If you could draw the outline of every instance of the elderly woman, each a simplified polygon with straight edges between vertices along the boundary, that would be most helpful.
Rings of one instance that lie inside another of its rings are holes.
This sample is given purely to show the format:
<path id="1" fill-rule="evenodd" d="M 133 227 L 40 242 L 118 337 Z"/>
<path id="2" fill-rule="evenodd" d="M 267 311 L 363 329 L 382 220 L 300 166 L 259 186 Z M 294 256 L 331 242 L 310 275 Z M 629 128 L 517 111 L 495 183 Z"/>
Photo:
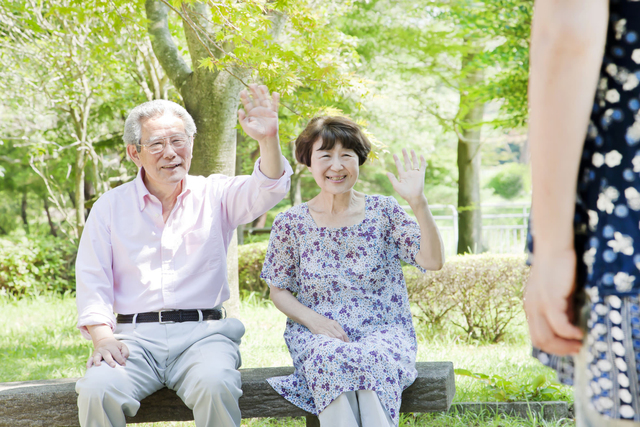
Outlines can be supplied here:
<path id="1" fill-rule="evenodd" d="M 387 174 L 395 190 L 411 207 L 418 222 L 413 221 L 392 197 L 369 196 L 354 190 L 360 169 L 372 147 L 358 125 L 343 117 L 316 117 L 296 140 L 296 159 L 308 167 L 321 192 L 309 201 L 276 216 L 261 277 L 269 283 L 272 301 L 288 318 L 284 335 L 295 366 L 295 373 L 290 376 L 268 379 L 273 388 L 298 407 L 319 416 L 321 426 L 398 426 L 402 391 L 415 380 L 416 339 L 400 260 L 423 269 L 439 270 L 444 262 L 442 241 L 423 192 L 426 161 L 403 149 L 404 162 L 394 155 L 398 176 Z"/>

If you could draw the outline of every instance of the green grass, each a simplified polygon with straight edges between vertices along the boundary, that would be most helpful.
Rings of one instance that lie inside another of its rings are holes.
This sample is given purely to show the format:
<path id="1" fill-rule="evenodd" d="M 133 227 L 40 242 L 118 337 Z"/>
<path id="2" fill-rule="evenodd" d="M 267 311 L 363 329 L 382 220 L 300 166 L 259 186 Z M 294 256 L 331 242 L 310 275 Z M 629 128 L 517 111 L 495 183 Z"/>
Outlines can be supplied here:
<path id="1" fill-rule="evenodd" d="M 86 359 L 91 351 L 91 343 L 81 337 L 75 326 L 76 320 L 75 300 L 70 296 L 48 296 L 12 301 L 6 297 L 0 297 L 0 382 L 33 380 L 83 376 Z M 513 327 L 507 341 L 497 344 L 465 343 L 450 330 L 435 334 L 426 327 L 418 325 L 417 330 L 419 344 L 418 361 L 452 361 L 455 367 L 507 378 L 517 385 L 526 384 L 541 373 L 551 380 L 555 374 L 530 357 L 530 347 L 524 322 L 521 318 Z M 243 304 L 240 317 L 247 329 L 241 348 L 244 368 L 291 365 L 291 359 L 282 337 L 286 318 L 269 302 L 254 302 Z M 450 414 L 403 414 L 401 426 L 476 426 L 480 427 L 551 426 L 567 425 L 563 422 L 545 423 L 534 419 L 522 420 L 517 418 Z M 456 376 L 456 402 L 494 400 L 482 383 L 465 377 Z M 243 421 L 243 426 L 305 426 L 303 418 L 288 419 L 255 419 Z M 142 426 L 169 427 L 192 427 L 194 423 L 155 423 Z M 559 397 L 564 400 L 571 400 L 571 389 L 564 387 Z"/>

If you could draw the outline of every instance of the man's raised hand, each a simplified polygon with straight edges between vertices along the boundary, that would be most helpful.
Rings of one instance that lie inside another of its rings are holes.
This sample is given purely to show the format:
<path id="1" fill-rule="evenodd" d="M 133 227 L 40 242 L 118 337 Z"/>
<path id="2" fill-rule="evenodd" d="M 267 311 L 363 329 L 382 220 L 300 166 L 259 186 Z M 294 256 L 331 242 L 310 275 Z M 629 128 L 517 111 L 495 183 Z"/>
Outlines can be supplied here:
<path id="1" fill-rule="evenodd" d="M 277 138 L 278 134 L 278 116 L 279 94 L 275 92 L 270 96 L 267 87 L 263 85 L 249 84 L 249 92 L 246 89 L 240 92 L 240 98 L 244 108 L 238 111 L 238 115 L 240 123 L 245 133 L 260 143 L 262 143 L 271 138 Z"/>

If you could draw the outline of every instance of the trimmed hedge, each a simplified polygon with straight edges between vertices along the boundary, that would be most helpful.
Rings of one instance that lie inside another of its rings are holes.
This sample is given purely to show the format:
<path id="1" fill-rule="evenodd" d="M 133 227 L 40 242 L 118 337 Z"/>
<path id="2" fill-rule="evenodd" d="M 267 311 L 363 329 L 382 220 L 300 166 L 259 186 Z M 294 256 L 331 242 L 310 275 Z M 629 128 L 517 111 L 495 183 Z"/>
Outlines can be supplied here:
<path id="1" fill-rule="evenodd" d="M 440 328 L 446 323 L 456 325 L 471 339 L 477 339 L 494 342 L 500 341 L 504 336 L 510 323 L 523 312 L 522 300 L 524 287 L 529 273 L 529 268 L 525 263 L 525 255 L 500 255 L 485 254 L 456 256 L 448 260 L 442 270 L 423 274 L 413 267 L 405 267 L 404 271 L 410 300 L 419 310 L 418 318 L 435 328 Z"/>
<path id="2" fill-rule="evenodd" d="M 503 339 L 512 321 L 522 314 L 522 302 L 523 288 L 529 273 L 524 256 L 483 254 L 458 256 L 448 260 L 442 270 L 423 274 L 413 267 L 407 265 L 403 268 L 410 300 L 413 304 L 416 319 L 436 330 L 454 325 L 466 338 L 497 342 Z M 44 292 L 66 292 L 75 290 L 74 264 L 76 253 L 75 245 L 68 240 L 49 237 L 31 237 L 16 239 L 0 239 L 0 293 L 18 296 L 40 294 Z M 246 298 L 251 295 L 269 298 L 269 287 L 260 277 L 268 241 L 238 246 L 240 294 Z"/>
<path id="3" fill-rule="evenodd" d="M 238 245 L 239 281 L 239 288 L 241 296 L 247 296 L 253 293 L 265 298 L 269 298 L 269 288 L 267 284 L 260 276 L 264 261 L 268 245 L 268 241 L 242 245 Z"/>

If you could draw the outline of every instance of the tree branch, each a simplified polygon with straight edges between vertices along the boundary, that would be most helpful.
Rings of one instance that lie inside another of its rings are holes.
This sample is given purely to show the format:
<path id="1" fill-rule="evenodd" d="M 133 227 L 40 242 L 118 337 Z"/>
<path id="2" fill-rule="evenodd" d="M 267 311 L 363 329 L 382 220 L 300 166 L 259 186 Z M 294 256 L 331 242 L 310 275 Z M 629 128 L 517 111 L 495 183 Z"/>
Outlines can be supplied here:
<path id="1" fill-rule="evenodd" d="M 186 82 L 192 71 L 180 54 L 171 36 L 168 26 L 168 7 L 159 0 L 146 0 L 145 5 L 146 12 L 149 23 L 148 29 L 150 36 L 153 49 L 158 60 L 178 91 L 179 91 Z"/>

